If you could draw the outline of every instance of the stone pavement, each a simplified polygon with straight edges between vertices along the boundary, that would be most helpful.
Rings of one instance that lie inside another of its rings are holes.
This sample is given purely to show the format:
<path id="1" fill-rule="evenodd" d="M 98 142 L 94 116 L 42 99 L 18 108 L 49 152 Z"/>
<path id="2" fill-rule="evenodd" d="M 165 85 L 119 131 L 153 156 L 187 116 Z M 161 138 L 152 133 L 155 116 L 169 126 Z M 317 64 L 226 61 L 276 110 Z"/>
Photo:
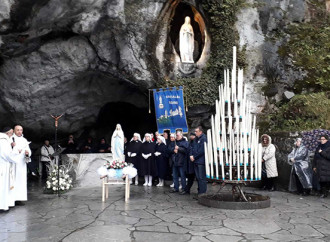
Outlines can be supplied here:
<path id="1" fill-rule="evenodd" d="M 31 188 L 29 194 L 29 200 L 26 205 L 13 208 L 8 212 L 0 212 L 0 241 L 141 241 L 168 241 L 172 242 L 189 241 L 255 241 L 259 240 L 268 241 L 330 241 L 330 198 L 322 199 L 313 196 L 304 197 L 284 192 L 274 192 L 254 191 L 263 194 L 271 196 L 271 208 L 259 210 L 245 210 L 235 211 L 204 207 L 193 199 L 193 195 L 185 196 L 169 193 L 169 187 L 154 187 L 132 186 L 130 203 L 124 204 L 124 186 L 117 185 L 110 188 L 110 197 L 105 203 L 101 203 L 101 189 L 97 187 L 92 189 L 74 189 L 59 198 L 55 195 L 42 194 L 39 188 Z M 219 186 L 213 187 L 209 186 L 209 192 L 218 190 Z M 253 188 L 247 188 L 247 190 L 256 190 Z"/>

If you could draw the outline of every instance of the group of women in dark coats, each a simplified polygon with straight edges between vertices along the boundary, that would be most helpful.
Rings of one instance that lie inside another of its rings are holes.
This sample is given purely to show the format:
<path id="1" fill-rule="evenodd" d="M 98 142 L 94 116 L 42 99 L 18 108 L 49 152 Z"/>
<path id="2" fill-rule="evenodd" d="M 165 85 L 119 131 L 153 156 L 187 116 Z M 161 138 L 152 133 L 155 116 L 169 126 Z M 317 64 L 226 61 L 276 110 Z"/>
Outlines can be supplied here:
<path id="1" fill-rule="evenodd" d="M 157 137 L 157 142 L 152 140 L 151 134 L 146 133 L 143 142 L 141 142 L 140 135 L 135 133 L 132 139 L 127 146 L 126 157 L 126 162 L 131 163 L 137 168 L 138 174 L 135 178 L 135 185 L 138 185 L 138 176 L 144 176 L 145 181 L 144 186 L 152 186 L 153 177 L 159 177 L 159 182 L 157 186 L 164 186 L 164 179 L 167 174 L 168 166 L 168 154 L 167 150 L 166 141 L 164 137 L 160 136 Z"/>

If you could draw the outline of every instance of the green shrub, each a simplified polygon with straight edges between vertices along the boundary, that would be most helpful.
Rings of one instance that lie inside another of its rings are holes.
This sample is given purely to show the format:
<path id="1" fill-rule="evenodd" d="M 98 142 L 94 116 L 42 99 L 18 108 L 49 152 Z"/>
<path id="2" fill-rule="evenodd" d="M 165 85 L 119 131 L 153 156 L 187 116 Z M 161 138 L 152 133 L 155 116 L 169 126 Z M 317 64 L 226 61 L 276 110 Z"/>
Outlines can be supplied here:
<path id="1" fill-rule="evenodd" d="M 298 95 L 294 96 L 289 102 L 281 106 L 275 113 L 271 114 L 268 118 L 269 123 L 268 128 L 272 131 L 301 131 L 321 128 L 326 129 L 330 129 L 330 92 L 320 92 L 318 93 L 306 94 Z"/>

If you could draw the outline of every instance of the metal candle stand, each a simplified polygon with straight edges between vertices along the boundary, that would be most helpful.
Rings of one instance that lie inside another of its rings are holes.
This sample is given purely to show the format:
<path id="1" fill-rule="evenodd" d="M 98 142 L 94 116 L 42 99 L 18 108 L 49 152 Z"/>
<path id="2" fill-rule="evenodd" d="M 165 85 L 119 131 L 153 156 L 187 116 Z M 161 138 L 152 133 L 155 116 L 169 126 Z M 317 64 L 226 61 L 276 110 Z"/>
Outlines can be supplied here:
<path id="1" fill-rule="evenodd" d="M 211 118 L 211 128 L 207 132 L 207 144 L 204 143 L 205 153 L 206 176 L 208 181 L 221 183 L 220 191 L 228 184 L 232 185 L 232 194 L 233 198 L 238 196 L 240 201 L 248 202 L 249 199 L 243 191 L 242 187 L 248 183 L 261 180 L 262 145 L 258 143 L 259 131 L 256 127 L 256 116 L 252 114 L 252 104 L 247 98 L 247 88 L 243 81 L 243 69 L 236 70 L 236 47 L 233 47 L 233 66 L 232 71 L 224 70 L 224 83 L 219 86 L 219 99 L 215 101 L 215 114 Z"/>

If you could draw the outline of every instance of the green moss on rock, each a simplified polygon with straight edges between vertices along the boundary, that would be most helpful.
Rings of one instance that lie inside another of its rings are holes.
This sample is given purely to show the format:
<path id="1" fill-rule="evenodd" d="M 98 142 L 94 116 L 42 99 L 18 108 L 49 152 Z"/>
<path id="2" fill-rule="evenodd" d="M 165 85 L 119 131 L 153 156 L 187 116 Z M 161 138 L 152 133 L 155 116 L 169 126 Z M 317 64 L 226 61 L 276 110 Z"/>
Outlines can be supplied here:
<path id="1" fill-rule="evenodd" d="M 263 129 L 268 126 L 268 129 L 272 131 L 299 131 L 315 129 L 321 128 L 326 129 L 330 129 L 330 92 L 319 92 L 321 93 L 304 94 L 295 96 L 287 103 L 283 105 L 274 113 L 270 115 L 266 118 L 264 117 L 259 123 L 260 126 L 261 124 Z"/>
<path id="2" fill-rule="evenodd" d="M 279 48 L 278 52 L 281 57 L 287 58 L 291 58 L 294 65 L 298 68 L 307 71 L 306 77 L 301 80 L 296 80 L 295 85 L 296 92 L 300 92 L 311 88 L 317 91 L 326 91 L 330 90 L 330 40 L 330 15 L 326 13 L 324 3 L 320 4 L 318 0 L 314 0 L 310 1 L 310 9 L 314 12 L 313 16 L 309 22 L 291 25 L 289 28 L 284 31 L 290 35 L 289 41 Z"/>

